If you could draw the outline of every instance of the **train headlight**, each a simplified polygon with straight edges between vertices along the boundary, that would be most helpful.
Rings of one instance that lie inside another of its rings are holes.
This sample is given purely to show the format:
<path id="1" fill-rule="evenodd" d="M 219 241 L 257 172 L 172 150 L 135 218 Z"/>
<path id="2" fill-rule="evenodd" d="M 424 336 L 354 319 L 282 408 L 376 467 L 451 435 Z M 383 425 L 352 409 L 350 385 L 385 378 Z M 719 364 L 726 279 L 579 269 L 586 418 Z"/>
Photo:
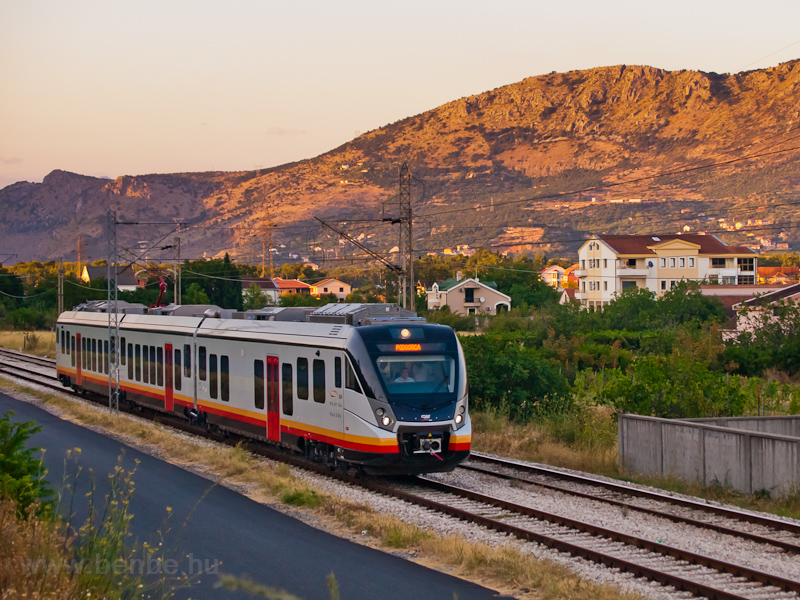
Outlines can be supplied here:
<path id="1" fill-rule="evenodd" d="M 391 418 L 388 416 L 383 416 L 383 417 L 381 420 L 383 426 L 389 426 L 391 423 Z"/>
<path id="2" fill-rule="evenodd" d="M 379 418 L 380 417 L 384 415 L 385 411 L 383 408 L 379 408 L 376 410 L 376 414 Z"/>
<path id="3" fill-rule="evenodd" d="M 411 333 L 409 329 L 403 328 L 400 332 L 400 336 L 404 339 L 408 339 L 411 335 Z"/>
<path id="4" fill-rule="evenodd" d="M 462 404 L 459 408 L 458 413 L 460 414 L 458 415 L 463 415 L 466 409 L 465 405 Z"/>
<path id="5" fill-rule="evenodd" d="M 461 424 L 463 420 L 463 416 L 462 414 L 458 414 L 455 418 L 455 423 L 457 424 Z"/>

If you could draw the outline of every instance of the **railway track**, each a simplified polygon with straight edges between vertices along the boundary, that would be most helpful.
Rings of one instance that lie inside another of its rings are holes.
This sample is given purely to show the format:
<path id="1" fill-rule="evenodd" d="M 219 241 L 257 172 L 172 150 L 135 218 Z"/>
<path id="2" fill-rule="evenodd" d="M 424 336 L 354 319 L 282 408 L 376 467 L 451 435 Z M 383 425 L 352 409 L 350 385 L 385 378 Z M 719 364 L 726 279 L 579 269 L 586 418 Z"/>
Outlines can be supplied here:
<path id="1" fill-rule="evenodd" d="M 507 459 L 472 453 L 468 462 L 458 468 L 573 496 L 593 500 L 632 511 L 648 514 L 676 522 L 777 547 L 785 551 L 800 554 L 800 524 L 736 509 L 679 497 L 613 482 L 561 471 L 544 466 L 518 463 Z"/>
<path id="2" fill-rule="evenodd" d="M 717 600 L 800 600 L 800 582 L 725 561 L 554 514 L 424 478 L 369 479 L 330 469 L 267 445 L 246 440 L 248 450 L 260 455 L 339 480 L 348 484 L 389 496 L 496 531 L 630 573 L 634 575 L 696 596 Z M 54 361 L 32 360 L 18 353 L 0 352 L 0 373 L 12 376 L 67 393 L 72 393 L 59 385 L 55 377 L 21 366 L 22 362 L 54 368 Z M 121 406 L 121 410 L 150 418 L 184 431 L 229 444 L 235 444 L 243 440 L 235 436 L 225 436 L 208 432 L 178 418 L 148 409 L 140 410 Z M 523 475 L 492 474 L 524 481 Z M 482 455 L 473 462 L 488 462 Z M 473 465 L 467 465 L 473 470 L 481 470 Z M 732 531 L 731 535 L 739 535 L 743 532 Z M 506 460 L 514 467 L 521 466 Z"/>

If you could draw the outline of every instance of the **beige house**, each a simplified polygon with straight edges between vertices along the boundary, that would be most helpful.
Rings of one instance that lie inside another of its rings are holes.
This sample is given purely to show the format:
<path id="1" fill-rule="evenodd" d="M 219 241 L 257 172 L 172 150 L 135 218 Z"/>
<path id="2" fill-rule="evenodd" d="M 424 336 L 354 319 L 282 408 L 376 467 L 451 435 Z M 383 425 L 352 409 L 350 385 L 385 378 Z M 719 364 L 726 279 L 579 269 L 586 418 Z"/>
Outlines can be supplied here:
<path id="1" fill-rule="evenodd" d="M 775 307 L 785 303 L 800 303 L 800 282 L 782 288 L 778 290 L 751 298 L 733 306 L 733 308 L 737 313 L 737 333 L 752 332 L 765 321 L 770 323 L 778 322 L 779 317 L 775 315 Z M 786 331 L 785 334 L 792 335 L 792 331 Z"/>
<path id="2" fill-rule="evenodd" d="M 498 310 L 509 310 L 511 306 L 511 297 L 498 291 L 495 284 L 491 282 L 481 282 L 476 278 L 459 279 L 449 279 L 439 283 L 434 283 L 430 289 L 426 290 L 428 310 L 439 309 L 447 305 L 452 313 L 465 316 L 473 314 L 497 314 Z"/>
<path id="3" fill-rule="evenodd" d="M 351 292 L 352 290 L 351 285 L 337 279 L 329 278 L 311 285 L 311 295 L 318 297 L 333 294 L 340 301 L 344 301 Z"/>

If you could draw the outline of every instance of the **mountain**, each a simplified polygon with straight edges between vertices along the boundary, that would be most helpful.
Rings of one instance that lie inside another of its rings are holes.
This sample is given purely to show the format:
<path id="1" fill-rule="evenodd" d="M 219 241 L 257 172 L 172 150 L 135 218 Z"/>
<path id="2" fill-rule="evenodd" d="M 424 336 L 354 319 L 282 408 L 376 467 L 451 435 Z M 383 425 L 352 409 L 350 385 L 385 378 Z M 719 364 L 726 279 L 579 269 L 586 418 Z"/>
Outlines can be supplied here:
<path id="1" fill-rule="evenodd" d="M 330 248 L 329 256 L 344 254 L 336 234 L 321 232 L 312 216 L 332 221 L 393 216 L 398 211 L 388 200 L 398 192 L 398 168 L 405 160 L 414 176 L 415 244 L 421 253 L 457 244 L 496 246 L 521 251 L 569 254 L 587 233 L 709 231 L 743 244 L 766 237 L 796 245 L 799 239 L 792 203 L 800 186 L 800 170 L 797 166 L 800 126 L 800 61 L 791 61 L 772 68 L 729 75 L 625 65 L 543 75 L 459 100 L 371 131 L 316 158 L 256 171 L 124 176 L 111 181 L 54 170 L 39 184 L 20 182 L 0 190 L 2 250 L 19 253 L 19 259 L 73 257 L 79 232 L 87 243 L 87 255 L 97 258 L 105 256 L 107 209 L 116 208 L 119 220 L 143 222 L 184 222 L 188 226 L 172 235 L 166 225 L 119 227 L 120 245 L 130 247 L 140 240 L 181 236 L 184 257 L 212 256 L 227 251 L 243 260 L 261 261 L 262 225 L 270 215 L 276 225 L 273 244 L 284 256 L 291 250 L 309 255 L 313 248 Z M 384 253 L 397 243 L 398 230 L 389 224 L 349 223 L 344 228 Z"/>

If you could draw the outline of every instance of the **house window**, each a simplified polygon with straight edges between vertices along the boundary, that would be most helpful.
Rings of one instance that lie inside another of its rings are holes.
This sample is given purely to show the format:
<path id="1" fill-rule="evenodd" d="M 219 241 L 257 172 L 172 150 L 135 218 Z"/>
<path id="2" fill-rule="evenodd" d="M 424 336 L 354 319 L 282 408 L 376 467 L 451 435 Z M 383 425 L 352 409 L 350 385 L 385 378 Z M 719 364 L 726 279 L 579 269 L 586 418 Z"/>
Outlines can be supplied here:
<path id="1" fill-rule="evenodd" d="M 603 259 L 603 268 L 607 268 L 608 266 L 608 259 Z"/>
<path id="2" fill-rule="evenodd" d="M 675 288 L 677 284 L 675 280 L 670 280 L 670 289 L 671 289 Z"/>
<path id="3" fill-rule="evenodd" d="M 635 268 L 636 266 L 636 259 L 634 258 L 630 258 L 626 260 L 626 266 L 630 268 Z"/>
<path id="4" fill-rule="evenodd" d="M 711 267 L 714 268 L 724 268 L 726 259 L 724 258 L 712 258 L 711 261 Z"/>
<path id="5" fill-rule="evenodd" d="M 607 291 L 608 287 L 608 283 L 607 281 L 603 281 L 603 287 L 604 291 Z"/>
<path id="6" fill-rule="evenodd" d="M 738 278 L 738 284 L 741 285 L 749 284 L 753 284 L 755 283 L 753 275 L 739 275 Z"/>
<path id="7" fill-rule="evenodd" d="M 622 280 L 621 285 L 623 291 L 626 289 L 633 288 L 637 287 L 635 281 L 623 281 Z"/>
<path id="8" fill-rule="evenodd" d="M 660 288 L 662 291 L 666 291 L 667 287 L 667 281 L 665 280 L 661 280 L 660 283 Z"/>
<path id="9" fill-rule="evenodd" d="M 685 258 L 681 257 L 680 259 L 679 257 L 679 267 L 681 268 L 685 268 Z"/>
<path id="10" fill-rule="evenodd" d="M 666 258 L 662 258 L 664 257 L 660 258 L 660 267 L 665 268 L 666 266 Z"/>
<path id="11" fill-rule="evenodd" d="M 475 301 L 474 296 L 474 288 L 468 288 L 466 289 L 465 290 L 465 296 L 464 301 L 467 303 L 471 303 Z"/>
<path id="12" fill-rule="evenodd" d="M 708 278 L 709 283 L 715 284 L 718 283 L 718 275 L 714 274 L 715 275 L 709 275 Z"/>
<path id="13" fill-rule="evenodd" d="M 688 260 L 688 265 L 690 268 L 694 268 L 695 266 L 695 259 L 694 257 L 690 257 Z"/>
<path id="14" fill-rule="evenodd" d="M 676 258 L 672 257 L 671 259 L 670 257 L 670 268 L 675 268 L 676 266 Z"/>
<path id="15" fill-rule="evenodd" d="M 738 267 L 740 271 L 745 271 L 750 272 L 754 271 L 754 258 L 737 258 Z"/>
<path id="16" fill-rule="evenodd" d="M 343 293 L 344 290 L 343 287 L 340 287 L 339 290 L 340 293 Z"/>
<path id="17" fill-rule="evenodd" d="M 582 282 L 583 290 L 584 294 L 586 291 L 586 282 Z"/>
<path id="18" fill-rule="evenodd" d="M 586 268 L 586 262 L 585 260 L 581 260 L 581 268 L 584 269 Z"/>
<path id="19" fill-rule="evenodd" d="M 722 279 L 722 284 L 725 285 L 735 285 L 736 283 L 736 277 L 734 276 L 723 276 Z"/>

